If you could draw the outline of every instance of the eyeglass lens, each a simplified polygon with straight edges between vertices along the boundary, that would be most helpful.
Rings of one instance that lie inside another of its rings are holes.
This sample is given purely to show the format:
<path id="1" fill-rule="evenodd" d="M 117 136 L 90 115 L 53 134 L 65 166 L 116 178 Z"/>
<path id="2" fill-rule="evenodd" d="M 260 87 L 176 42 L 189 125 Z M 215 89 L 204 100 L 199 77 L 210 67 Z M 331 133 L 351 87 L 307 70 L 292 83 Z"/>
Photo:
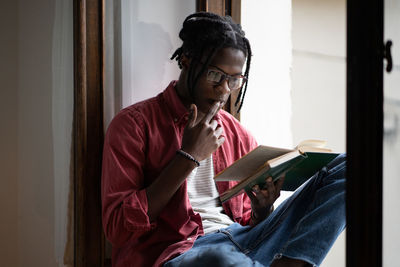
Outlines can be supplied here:
<path id="1" fill-rule="evenodd" d="M 207 74 L 207 80 L 218 84 L 222 82 L 226 79 L 228 78 L 228 85 L 231 90 L 235 90 L 240 88 L 242 86 L 243 80 L 244 80 L 242 76 L 235 77 L 226 75 L 226 74 L 220 72 L 215 70 L 209 70 Z"/>

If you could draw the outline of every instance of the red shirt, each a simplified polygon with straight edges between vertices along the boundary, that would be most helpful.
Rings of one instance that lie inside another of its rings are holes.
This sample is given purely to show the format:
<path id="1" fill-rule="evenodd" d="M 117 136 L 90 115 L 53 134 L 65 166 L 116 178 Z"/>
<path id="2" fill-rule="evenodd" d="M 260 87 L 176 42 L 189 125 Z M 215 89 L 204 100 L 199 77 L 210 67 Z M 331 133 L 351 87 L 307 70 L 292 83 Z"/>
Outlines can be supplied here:
<path id="1" fill-rule="evenodd" d="M 185 181 L 170 200 L 155 222 L 150 223 L 147 215 L 148 205 L 146 194 L 146 189 L 159 175 L 162 170 L 174 156 L 180 147 L 184 128 L 187 122 L 188 112 L 180 100 L 174 88 L 176 82 L 172 82 L 165 91 L 155 97 L 123 109 L 112 121 L 107 131 L 104 147 L 102 178 L 102 209 L 103 227 L 107 238 L 113 245 L 112 256 L 113 266 L 159 266 L 168 260 L 190 249 L 198 236 L 204 234 L 200 215 L 194 212 L 189 201 Z M 214 173 L 220 172 L 236 160 L 257 146 L 256 141 L 235 118 L 221 109 L 215 118 L 224 131 L 225 141 L 213 154 Z M 240 194 L 223 204 L 224 211 L 235 221 L 243 225 L 249 224 L 251 208 L 250 201 L 246 194 Z M 237 182 L 217 182 L 217 189 L 221 193 L 233 186 Z"/>

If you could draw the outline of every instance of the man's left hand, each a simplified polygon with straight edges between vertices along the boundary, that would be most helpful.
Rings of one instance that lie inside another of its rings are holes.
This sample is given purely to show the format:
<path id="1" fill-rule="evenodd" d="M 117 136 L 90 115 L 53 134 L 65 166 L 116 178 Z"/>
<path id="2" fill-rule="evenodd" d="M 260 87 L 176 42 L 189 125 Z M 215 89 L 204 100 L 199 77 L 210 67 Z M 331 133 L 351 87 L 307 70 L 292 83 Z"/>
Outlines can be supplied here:
<path id="1" fill-rule="evenodd" d="M 262 188 L 258 185 L 253 186 L 252 191 L 247 192 L 247 193 L 251 200 L 252 214 L 252 219 L 251 224 L 256 225 L 267 217 L 273 210 L 273 204 L 280 195 L 280 191 L 284 181 L 284 176 L 273 182 L 272 177 L 268 177 L 266 180 L 265 186 Z"/>

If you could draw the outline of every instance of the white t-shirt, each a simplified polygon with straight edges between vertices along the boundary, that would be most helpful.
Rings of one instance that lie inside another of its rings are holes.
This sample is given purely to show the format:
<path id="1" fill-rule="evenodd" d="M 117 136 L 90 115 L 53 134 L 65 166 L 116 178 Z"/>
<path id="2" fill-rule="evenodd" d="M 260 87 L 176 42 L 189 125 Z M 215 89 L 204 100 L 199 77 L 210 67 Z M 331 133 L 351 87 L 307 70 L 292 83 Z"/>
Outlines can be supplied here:
<path id="1" fill-rule="evenodd" d="M 219 229 L 227 227 L 234 222 L 224 212 L 215 183 L 213 179 L 214 175 L 212 156 L 200 162 L 200 166 L 194 169 L 187 179 L 187 189 L 190 202 L 194 211 L 200 214 L 205 234 L 217 231 Z"/>

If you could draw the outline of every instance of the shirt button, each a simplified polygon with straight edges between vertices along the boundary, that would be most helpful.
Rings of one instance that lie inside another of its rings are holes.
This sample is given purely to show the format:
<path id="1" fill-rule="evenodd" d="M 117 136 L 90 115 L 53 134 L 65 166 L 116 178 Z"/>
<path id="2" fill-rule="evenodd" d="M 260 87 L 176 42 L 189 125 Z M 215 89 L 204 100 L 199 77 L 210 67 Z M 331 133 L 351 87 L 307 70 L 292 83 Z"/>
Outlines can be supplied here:
<path id="1" fill-rule="evenodd" d="M 190 237 L 186 239 L 188 240 L 186 241 L 191 241 L 193 239 Z"/>

